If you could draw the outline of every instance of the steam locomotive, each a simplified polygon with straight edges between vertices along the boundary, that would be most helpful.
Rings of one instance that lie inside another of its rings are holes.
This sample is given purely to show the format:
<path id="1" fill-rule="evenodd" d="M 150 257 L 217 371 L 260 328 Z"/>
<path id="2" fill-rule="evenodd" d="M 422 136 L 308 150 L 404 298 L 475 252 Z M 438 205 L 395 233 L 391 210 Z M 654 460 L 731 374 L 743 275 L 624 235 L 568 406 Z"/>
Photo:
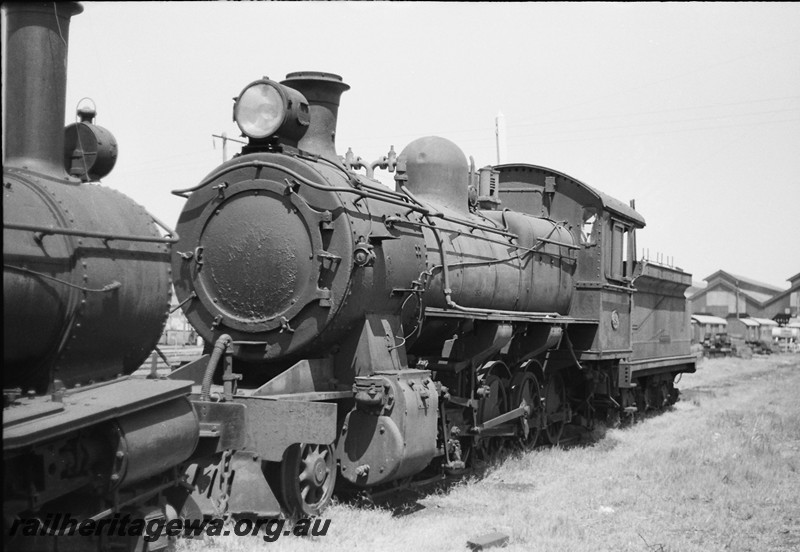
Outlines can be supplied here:
<path id="1" fill-rule="evenodd" d="M 178 468 L 195 451 L 199 438 L 199 420 L 188 398 L 192 382 L 130 378 L 158 342 L 170 304 L 170 250 L 178 236 L 168 230 L 163 237 L 157 226 L 164 227 L 130 198 L 96 183 L 114 168 L 118 146 L 110 131 L 93 123 L 94 108 L 80 108 L 80 120 L 64 129 L 68 32 L 71 17 L 83 11 L 79 3 L 4 3 L 6 28 L 3 131 L 3 232 L 4 314 L 3 419 L 4 527 L 23 519 L 37 528 L 5 544 L 16 549 L 47 550 L 102 546 L 143 547 L 139 536 L 102 539 L 64 538 L 60 545 L 43 528 L 59 516 L 68 515 L 71 519 L 100 521 L 116 513 L 142 519 L 164 519 L 187 492 L 178 487 L 184 476 Z M 153 550 L 168 543 L 150 543 Z"/>
<path id="2" fill-rule="evenodd" d="M 108 131 L 93 124 L 89 110 L 63 133 L 67 31 L 78 4 L 6 5 L 8 26 L 4 182 L 4 517 L 45 517 L 55 511 L 100 520 L 122 512 L 162 518 L 197 515 L 318 516 L 337 488 L 369 489 L 395 485 L 423 473 L 458 473 L 509 444 L 559 443 L 566 425 L 611 421 L 676 402 L 675 376 L 695 370 L 683 293 L 692 280 L 684 271 L 635 260 L 635 239 L 645 220 L 632 208 L 558 171 L 525 163 L 476 168 L 454 143 L 439 137 L 424 137 L 371 163 L 335 151 L 339 97 L 349 88 L 337 74 L 293 72 L 280 82 L 260 78 L 245 87 L 234 102 L 234 119 L 248 141 L 239 155 L 215 169 L 196 186 L 174 192 L 187 200 L 174 232 L 129 199 L 95 183 L 113 167 L 117 145 Z M 156 344 L 169 307 L 169 280 L 188 319 L 208 345 L 201 358 L 156 381 L 130 377 Z M 395 190 L 374 180 L 374 170 L 394 171 Z"/>
<path id="3" fill-rule="evenodd" d="M 612 420 L 676 402 L 675 376 L 695 370 L 683 292 L 692 280 L 683 270 L 635 261 L 635 231 L 644 227 L 644 219 L 630 207 L 558 171 L 524 163 L 476 169 L 454 143 L 439 137 L 424 137 L 369 164 L 350 152 L 341 158 L 334 147 L 340 96 L 349 88 L 337 74 L 297 71 L 279 83 L 265 78 L 248 84 L 234 102 L 234 119 L 248 141 L 239 155 L 215 169 L 195 187 L 172 192 L 187 199 L 176 228 L 180 236 L 171 258 L 175 292 L 189 321 L 209 345 L 206 356 L 171 375 L 200 384 L 201 423 L 218 429 L 220 443 L 230 436 L 244 436 L 244 447 L 190 466 L 195 503 L 207 514 L 222 501 L 236 512 L 319 514 L 337 486 L 364 489 L 395 485 L 425 471 L 457 473 L 510 443 L 559 442 L 566 424 Z M 395 172 L 394 191 L 373 178 L 376 168 Z"/>

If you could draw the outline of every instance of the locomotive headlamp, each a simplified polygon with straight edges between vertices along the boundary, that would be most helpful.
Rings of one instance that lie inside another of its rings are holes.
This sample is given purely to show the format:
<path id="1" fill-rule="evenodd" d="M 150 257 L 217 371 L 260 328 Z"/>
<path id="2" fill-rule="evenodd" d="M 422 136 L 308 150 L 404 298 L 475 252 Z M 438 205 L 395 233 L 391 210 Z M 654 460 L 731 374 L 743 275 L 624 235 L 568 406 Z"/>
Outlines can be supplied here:
<path id="1" fill-rule="evenodd" d="M 283 99 L 276 88 L 265 83 L 256 83 L 245 90 L 240 96 L 235 106 L 234 117 L 237 124 L 246 136 L 257 139 L 271 136 L 280 126 L 283 121 L 284 113 Z"/>
<path id="2" fill-rule="evenodd" d="M 309 124 L 309 112 L 308 103 L 304 96 L 297 91 L 267 79 L 263 79 L 252 83 L 245 88 L 236 100 L 234 107 L 234 119 L 244 135 L 254 140 L 262 140 L 274 137 L 290 143 L 296 143 L 305 133 Z"/>

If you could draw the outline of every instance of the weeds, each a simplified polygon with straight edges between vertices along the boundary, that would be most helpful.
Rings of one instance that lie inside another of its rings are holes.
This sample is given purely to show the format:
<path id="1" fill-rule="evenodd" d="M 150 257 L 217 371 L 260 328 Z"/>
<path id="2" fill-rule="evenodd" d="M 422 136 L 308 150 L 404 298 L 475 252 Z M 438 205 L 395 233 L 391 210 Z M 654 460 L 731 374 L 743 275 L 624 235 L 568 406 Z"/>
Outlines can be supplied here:
<path id="1" fill-rule="evenodd" d="M 651 551 L 656 552 L 667 552 L 667 550 L 663 544 L 656 544 L 650 545 L 642 535 L 638 533 L 639 536 L 645 544 L 646 548 Z"/>

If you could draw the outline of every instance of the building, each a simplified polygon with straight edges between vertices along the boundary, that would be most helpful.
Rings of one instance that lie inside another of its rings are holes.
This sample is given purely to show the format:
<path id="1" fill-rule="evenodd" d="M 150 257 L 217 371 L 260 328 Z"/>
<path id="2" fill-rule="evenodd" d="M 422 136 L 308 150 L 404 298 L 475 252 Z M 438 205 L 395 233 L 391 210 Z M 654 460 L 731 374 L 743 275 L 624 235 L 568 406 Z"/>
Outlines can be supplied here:
<path id="1" fill-rule="evenodd" d="M 690 312 L 694 314 L 705 314 L 725 318 L 739 318 L 743 317 L 766 318 L 785 324 L 791 317 L 797 317 L 800 310 L 800 272 L 789 279 L 790 285 L 789 289 L 783 289 L 720 270 L 705 279 L 707 283 L 706 288 L 695 288 L 688 298 Z"/>
<path id="2" fill-rule="evenodd" d="M 789 289 L 785 290 L 769 299 L 763 304 L 760 316 L 766 318 L 770 318 L 777 321 L 782 325 L 787 325 L 791 318 L 797 318 L 800 314 L 800 273 L 798 273 L 788 279 L 790 285 Z"/>

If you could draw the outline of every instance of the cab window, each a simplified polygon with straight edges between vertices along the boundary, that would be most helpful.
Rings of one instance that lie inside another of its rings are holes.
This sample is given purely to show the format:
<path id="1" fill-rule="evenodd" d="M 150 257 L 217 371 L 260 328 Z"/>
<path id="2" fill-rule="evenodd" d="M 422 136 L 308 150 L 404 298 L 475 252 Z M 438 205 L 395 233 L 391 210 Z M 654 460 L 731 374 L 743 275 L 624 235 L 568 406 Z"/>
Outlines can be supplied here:
<path id="1" fill-rule="evenodd" d="M 599 218 L 595 209 L 585 208 L 583 216 L 583 221 L 581 229 L 581 244 L 585 246 L 595 245 L 596 239 L 595 227 Z"/>
<path id="2" fill-rule="evenodd" d="M 622 280 L 627 276 L 625 273 L 625 261 L 627 257 L 628 237 L 629 227 L 617 221 L 611 220 L 611 234 L 610 245 L 607 256 L 606 273 L 607 277 L 614 280 Z"/>

